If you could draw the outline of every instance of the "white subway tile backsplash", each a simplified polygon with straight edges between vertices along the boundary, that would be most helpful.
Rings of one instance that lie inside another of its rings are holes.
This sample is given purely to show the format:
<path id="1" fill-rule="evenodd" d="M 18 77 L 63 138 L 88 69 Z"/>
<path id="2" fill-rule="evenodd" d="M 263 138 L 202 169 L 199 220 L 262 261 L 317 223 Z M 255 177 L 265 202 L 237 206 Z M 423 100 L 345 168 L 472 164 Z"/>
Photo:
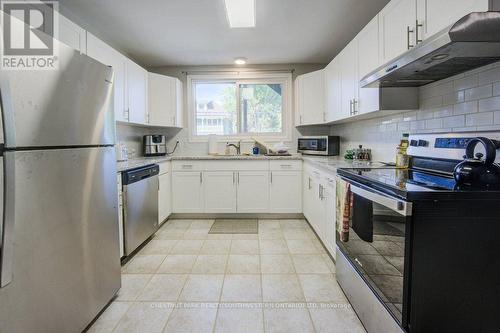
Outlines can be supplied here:
<path id="1" fill-rule="evenodd" d="M 460 116 L 455 116 L 443 118 L 443 126 L 446 127 L 454 128 L 461 127 L 465 126 L 465 116 L 463 115 L 458 115 Z"/>
<path id="2" fill-rule="evenodd" d="M 493 85 L 489 84 L 483 86 L 472 88 L 465 90 L 465 100 L 467 101 L 481 99 L 487 98 L 492 96 L 492 86 Z"/>
<path id="3" fill-rule="evenodd" d="M 483 113 L 477 113 L 466 115 L 466 125 L 469 126 L 473 126 L 492 125 L 493 123 L 493 112 L 485 112 Z"/>
<path id="4" fill-rule="evenodd" d="M 425 120 L 417 120 L 419 121 L 414 121 L 410 122 L 410 127 L 411 131 L 421 130 L 425 129 Z"/>
<path id="5" fill-rule="evenodd" d="M 499 96 L 500 94 L 500 82 L 495 82 L 497 83 L 493 84 L 493 95 L 495 96 Z"/>
<path id="6" fill-rule="evenodd" d="M 417 112 L 417 119 L 419 120 L 432 119 L 434 116 L 434 110 L 424 110 L 426 111 L 421 111 Z"/>
<path id="7" fill-rule="evenodd" d="M 480 112 L 500 110 L 500 96 L 484 99 L 479 101 L 479 110 Z"/>
<path id="8" fill-rule="evenodd" d="M 478 111 L 478 102 L 476 101 L 471 101 L 469 102 L 461 103 L 454 105 L 453 110 L 453 114 L 455 115 L 459 115 L 471 113 L 474 113 Z"/>
<path id="9" fill-rule="evenodd" d="M 425 128 L 428 129 L 435 129 L 442 128 L 443 126 L 443 120 L 440 118 L 436 118 L 438 119 L 430 119 L 425 121 Z"/>
<path id="10" fill-rule="evenodd" d="M 496 111 L 495 113 L 494 111 L 494 124 L 500 124 L 500 111 Z"/>
<path id="11" fill-rule="evenodd" d="M 402 122 L 396 125 L 398 125 L 397 127 L 397 131 L 404 132 L 408 132 L 410 129 L 410 122 Z"/>
<path id="12" fill-rule="evenodd" d="M 438 109 L 434 111 L 433 116 L 435 118 L 440 118 L 449 116 L 453 115 L 453 107 L 449 106 L 447 107 L 443 107 Z"/>
<path id="13" fill-rule="evenodd" d="M 443 96 L 437 96 L 433 97 L 426 99 L 420 101 L 420 108 L 423 109 L 428 109 L 442 106 L 443 104 Z"/>
<path id="14" fill-rule="evenodd" d="M 481 85 L 492 83 L 499 81 L 500 81 L 500 67 L 497 67 L 490 70 L 484 71 L 478 74 L 478 84 Z"/>
<path id="15" fill-rule="evenodd" d="M 449 94 L 444 95 L 443 98 L 443 105 L 450 105 L 464 102 L 465 100 L 465 91 L 463 90 L 459 90 L 461 91 L 456 91 Z"/>
<path id="16" fill-rule="evenodd" d="M 460 78 L 454 81 L 454 89 L 455 91 L 468 89 L 471 88 L 476 87 L 478 84 L 478 75 L 469 75 L 471 76 L 466 76 L 462 78 Z"/>

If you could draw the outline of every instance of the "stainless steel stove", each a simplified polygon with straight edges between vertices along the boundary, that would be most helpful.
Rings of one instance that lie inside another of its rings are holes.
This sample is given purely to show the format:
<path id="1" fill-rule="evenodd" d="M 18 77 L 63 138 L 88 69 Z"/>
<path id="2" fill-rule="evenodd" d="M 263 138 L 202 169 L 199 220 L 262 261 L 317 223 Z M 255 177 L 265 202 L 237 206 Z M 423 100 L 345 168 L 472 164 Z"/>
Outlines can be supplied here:
<path id="1" fill-rule="evenodd" d="M 348 188 L 349 212 L 347 219 L 340 216 L 342 202 L 338 201 L 337 214 L 337 278 L 361 320 L 369 332 L 452 332 L 465 331 L 484 332 L 493 331 L 497 328 L 496 300 L 500 298 L 500 266 L 491 264 L 500 262 L 500 220 L 497 213 L 500 202 L 500 190 L 491 188 L 466 188 L 457 185 L 453 176 L 453 168 L 462 160 L 467 142 L 478 133 L 454 133 L 450 134 L 415 135 L 410 137 L 410 149 L 411 161 L 409 169 L 384 168 L 338 169 L 338 188 Z M 499 139 L 500 133 L 482 133 L 482 136 Z"/>

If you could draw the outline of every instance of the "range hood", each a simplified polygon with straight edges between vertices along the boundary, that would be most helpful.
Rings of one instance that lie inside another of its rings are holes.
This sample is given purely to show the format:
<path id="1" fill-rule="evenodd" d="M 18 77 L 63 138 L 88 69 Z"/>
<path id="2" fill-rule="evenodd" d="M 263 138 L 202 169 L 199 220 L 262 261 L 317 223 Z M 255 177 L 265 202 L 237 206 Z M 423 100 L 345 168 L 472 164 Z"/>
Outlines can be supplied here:
<path id="1" fill-rule="evenodd" d="M 472 13 L 464 17 L 454 24 L 432 36 L 417 46 L 409 50 L 397 58 L 382 66 L 364 77 L 360 83 L 361 87 L 418 87 L 476 68 L 500 61 L 500 12 L 496 11 L 488 11 L 490 12 Z"/>

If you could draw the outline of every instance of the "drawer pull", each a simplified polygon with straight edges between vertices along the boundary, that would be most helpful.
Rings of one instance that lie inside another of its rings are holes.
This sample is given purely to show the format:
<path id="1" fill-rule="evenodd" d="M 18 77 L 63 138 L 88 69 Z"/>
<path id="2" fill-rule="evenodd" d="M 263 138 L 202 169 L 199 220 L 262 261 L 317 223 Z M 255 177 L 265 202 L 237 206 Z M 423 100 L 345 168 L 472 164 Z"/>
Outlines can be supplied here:
<path id="1" fill-rule="evenodd" d="M 193 165 L 182 165 L 182 169 L 192 169 L 193 167 Z"/>

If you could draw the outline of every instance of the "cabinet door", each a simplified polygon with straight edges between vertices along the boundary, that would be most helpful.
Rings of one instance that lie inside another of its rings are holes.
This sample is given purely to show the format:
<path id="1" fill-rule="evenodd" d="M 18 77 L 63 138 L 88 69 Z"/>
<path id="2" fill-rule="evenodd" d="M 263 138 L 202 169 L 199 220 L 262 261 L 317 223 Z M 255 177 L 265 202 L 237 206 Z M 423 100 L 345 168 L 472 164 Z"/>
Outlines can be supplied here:
<path id="1" fill-rule="evenodd" d="M 423 25 L 419 30 L 419 38 L 425 39 L 454 23 L 464 16 L 472 12 L 483 12 L 488 10 L 488 0 L 418 0 L 418 11 L 419 23 Z"/>
<path id="2" fill-rule="evenodd" d="M 380 25 L 381 57 L 383 63 L 387 62 L 407 51 L 410 47 L 415 45 L 415 28 L 417 15 L 416 14 L 416 0 L 393 0 L 379 13 Z M 409 28 L 410 33 L 407 32 Z"/>
<path id="3" fill-rule="evenodd" d="M 159 213 L 159 225 L 161 225 L 168 217 L 171 213 L 171 197 L 172 199 L 171 190 L 171 173 L 167 173 L 159 176 L 159 190 L 158 197 L 159 203 L 158 201 Z"/>
<path id="4" fill-rule="evenodd" d="M 239 171 L 237 174 L 237 211 L 241 213 L 264 213 L 269 211 L 269 171 Z"/>
<path id="5" fill-rule="evenodd" d="M 299 171 L 271 171 L 270 176 L 270 213 L 302 213 L 302 173 Z"/>
<path id="6" fill-rule="evenodd" d="M 90 33 L 87 33 L 87 55 L 104 64 L 112 67 L 114 72 L 113 87 L 115 120 L 120 121 L 128 121 L 129 117 L 126 105 L 126 64 L 127 60 L 124 56 Z"/>
<path id="7" fill-rule="evenodd" d="M 232 213 L 236 212 L 236 173 L 231 171 L 216 171 L 212 172 L 204 172 L 203 176 L 204 188 L 205 212 L 210 213 Z"/>
<path id="8" fill-rule="evenodd" d="M 59 40 L 67 45 L 80 52 L 86 54 L 87 52 L 86 31 L 82 28 L 73 22 L 62 15 L 59 15 Z"/>
<path id="9" fill-rule="evenodd" d="M 379 67 L 381 63 L 379 56 L 379 28 L 378 15 L 369 22 L 357 36 L 358 46 L 358 81 L 360 81 L 363 77 Z M 363 88 L 359 87 L 359 101 L 355 108 L 361 114 L 362 114 L 380 110 L 379 99 L 379 88 Z"/>
<path id="10" fill-rule="evenodd" d="M 358 69 L 357 58 L 358 48 L 356 39 L 353 39 L 340 54 L 341 82 L 341 115 L 340 119 L 346 118 L 351 116 L 354 109 L 354 103 L 358 96 L 358 90 L 359 84 L 357 71 Z"/>
<path id="11" fill-rule="evenodd" d="M 175 104 L 174 125 L 176 127 L 182 128 L 183 126 L 183 118 L 184 102 L 183 83 L 179 79 L 175 78 Z"/>
<path id="12" fill-rule="evenodd" d="M 323 194 L 325 206 L 325 222 L 324 235 L 323 242 L 332 256 L 335 258 L 336 256 L 336 245 L 335 241 L 336 223 L 336 183 L 334 177 L 326 177 L 325 182 L 325 188 Z"/>
<path id="13" fill-rule="evenodd" d="M 340 70 L 339 57 L 335 57 L 325 69 L 325 97 L 326 101 L 325 108 L 326 113 L 325 117 L 327 122 L 329 122 L 340 119 L 342 118 L 341 113 L 341 107 L 342 103 L 341 98 L 341 76 Z"/>
<path id="14" fill-rule="evenodd" d="M 324 71 L 322 70 L 302 75 L 300 79 L 298 88 L 299 94 L 298 99 L 299 107 L 299 111 L 301 119 L 301 124 L 320 124 L 324 122 L 325 111 L 324 102 L 325 104 L 324 86 L 325 82 L 324 77 Z"/>
<path id="15" fill-rule="evenodd" d="M 175 79 L 173 78 L 158 74 L 152 73 L 148 73 L 148 98 L 149 120 L 149 124 L 156 126 L 174 126 L 176 113 Z"/>
<path id="16" fill-rule="evenodd" d="M 203 205 L 204 201 L 203 182 L 203 177 L 202 172 L 173 172 L 172 175 L 172 206 L 173 213 L 203 213 L 204 209 Z"/>
<path id="17" fill-rule="evenodd" d="M 127 89 L 128 103 L 129 121 L 133 123 L 142 124 L 148 124 L 147 105 L 147 85 L 148 75 L 147 71 L 130 60 L 127 60 Z"/>

